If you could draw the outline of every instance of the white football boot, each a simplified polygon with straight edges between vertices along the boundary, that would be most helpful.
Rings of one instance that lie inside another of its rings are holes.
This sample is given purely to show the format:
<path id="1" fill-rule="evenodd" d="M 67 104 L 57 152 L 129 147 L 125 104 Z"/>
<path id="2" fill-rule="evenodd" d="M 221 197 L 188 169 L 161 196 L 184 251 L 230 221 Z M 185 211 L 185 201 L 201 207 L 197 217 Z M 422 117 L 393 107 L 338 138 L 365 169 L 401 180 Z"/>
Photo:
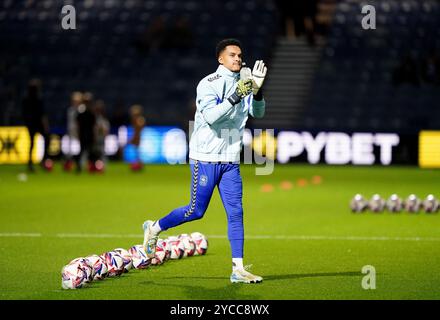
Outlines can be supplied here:
<path id="1" fill-rule="evenodd" d="M 155 256 L 156 246 L 158 239 L 158 234 L 154 234 L 151 229 L 152 225 L 153 225 L 154 221 L 150 220 L 148 220 L 143 223 L 144 237 L 143 246 L 147 255 L 148 258 L 154 258 Z"/>
<path id="2" fill-rule="evenodd" d="M 250 265 L 240 269 L 242 268 L 235 269 L 232 273 L 230 277 L 230 281 L 233 283 L 249 283 L 247 284 L 254 283 L 261 283 L 263 280 L 263 278 L 259 276 L 252 274 L 245 269 L 249 269 L 251 265 Z"/>

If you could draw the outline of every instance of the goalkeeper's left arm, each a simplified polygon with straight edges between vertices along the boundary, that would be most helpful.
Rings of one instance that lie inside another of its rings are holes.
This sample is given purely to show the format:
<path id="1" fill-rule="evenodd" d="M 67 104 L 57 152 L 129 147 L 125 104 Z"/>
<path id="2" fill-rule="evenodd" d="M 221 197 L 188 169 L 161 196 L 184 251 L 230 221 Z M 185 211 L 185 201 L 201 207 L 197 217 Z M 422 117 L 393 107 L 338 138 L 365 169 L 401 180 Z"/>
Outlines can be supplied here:
<path id="1" fill-rule="evenodd" d="M 252 103 L 249 111 L 252 117 L 257 118 L 261 118 L 264 116 L 265 112 L 265 101 L 263 97 L 262 90 L 260 89 L 256 95 L 253 95 Z"/>

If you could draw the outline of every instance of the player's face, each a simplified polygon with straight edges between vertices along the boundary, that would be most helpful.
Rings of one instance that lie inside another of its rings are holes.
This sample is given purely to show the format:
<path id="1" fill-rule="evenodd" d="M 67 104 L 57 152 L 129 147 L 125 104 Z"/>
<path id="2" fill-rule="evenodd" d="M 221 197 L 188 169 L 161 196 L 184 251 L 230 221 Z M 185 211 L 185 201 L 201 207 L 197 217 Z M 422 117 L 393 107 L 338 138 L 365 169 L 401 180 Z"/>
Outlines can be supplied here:
<path id="1" fill-rule="evenodd" d="M 81 104 L 82 100 L 82 96 L 77 94 L 73 94 L 71 98 L 71 104 L 74 106 L 79 106 Z"/>
<path id="2" fill-rule="evenodd" d="M 241 68 L 242 64 L 242 53 L 240 47 L 232 45 L 228 45 L 222 52 L 219 56 L 218 60 L 220 64 L 221 64 L 229 70 L 233 72 L 239 72 Z"/>

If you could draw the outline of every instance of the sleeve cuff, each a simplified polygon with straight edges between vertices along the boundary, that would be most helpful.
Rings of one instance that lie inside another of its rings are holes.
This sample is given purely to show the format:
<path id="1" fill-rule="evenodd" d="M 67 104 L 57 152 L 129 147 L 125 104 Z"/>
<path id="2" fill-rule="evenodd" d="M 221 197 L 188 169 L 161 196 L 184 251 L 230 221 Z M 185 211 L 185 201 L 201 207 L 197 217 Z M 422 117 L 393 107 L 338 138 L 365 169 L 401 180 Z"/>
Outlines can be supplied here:
<path id="1" fill-rule="evenodd" d="M 254 100 L 259 101 L 261 101 L 263 99 L 263 95 L 262 88 L 260 88 L 260 89 L 257 93 L 257 94 L 253 96 Z"/>

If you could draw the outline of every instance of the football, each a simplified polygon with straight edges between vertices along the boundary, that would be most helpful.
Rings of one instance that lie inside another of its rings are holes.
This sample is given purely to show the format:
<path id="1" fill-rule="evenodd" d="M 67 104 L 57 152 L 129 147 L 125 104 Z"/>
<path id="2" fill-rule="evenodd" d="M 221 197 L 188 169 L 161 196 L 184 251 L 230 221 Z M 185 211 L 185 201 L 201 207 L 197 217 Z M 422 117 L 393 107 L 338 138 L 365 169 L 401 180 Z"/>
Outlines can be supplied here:
<path id="1" fill-rule="evenodd" d="M 158 239 L 156 246 L 155 257 L 151 259 L 151 264 L 154 265 L 160 265 L 164 263 L 166 255 L 166 244 L 164 240 L 162 239 Z"/>
<path id="2" fill-rule="evenodd" d="M 168 240 L 169 239 L 163 239 L 164 244 L 165 248 L 165 261 L 169 260 L 171 255 L 171 246 Z"/>
<path id="3" fill-rule="evenodd" d="M 168 242 L 170 246 L 171 251 L 170 255 L 170 259 L 177 260 L 175 259 L 180 259 L 184 256 L 185 252 L 185 248 L 183 243 L 178 237 L 174 236 L 170 236 L 168 239 Z"/>
<path id="4" fill-rule="evenodd" d="M 131 253 L 133 266 L 136 269 L 144 269 L 148 267 L 151 263 L 151 259 L 147 257 L 147 255 L 142 245 L 133 245 L 129 250 L 130 255 Z"/>
<path id="5" fill-rule="evenodd" d="M 83 270 L 85 274 L 86 277 L 85 282 L 87 283 L 92 281 L 94 276 L 94 271 L 92 267 L 91 268 L 90 263 L 86 258 L 82 257 L 78 257 L 80 258 L 76 258 L 69 262 L 69 264 L 71 264 L 78 263 Z"/>
<path id="6" fill-rule="evenodd" d="M 75 262 L 77 263 L 71 263 L 63 267 L 61 272 L 62 276 L 62 288 L 65 289 L 75 289 L 83 287 L 86 284 L 87 276 L 84 270 L 79 262 Z"/>
<path id="7" fill-rule="evenodd" d="M 363 212 L 368 207 L 368 203 L 361 194 L 356 194 L 352 199 L 350 202 L 350 207 L 352 212 L 357 213 Z"/>
<path id="8" fill-rule="evenodd" d="M 128 272 L 133 266 L 132 257 L 130 253 L 125 249 L 121 248 L 117 248 L 112 251 L 114 251 L 118 253 L 123 258 L 124 266 L 124 272 Z"/>
<path id="9" fill-rule="evenodd" d="M 422 203 L 423 209 L 426 213 L 436 213 L 439 209 L 440 205 L 438 200 L 436 199 L 434 195 L 430 194 L 429 194 Z"/>
<path id="10" fill-rule="evenodd" d="M 369 209 L 374 212 L 379 213 L 383 211 L 385 206 L 385 200 L 383 200 L 379 194 L 374 194 L 372 198 L 370 200 L 368 204 Z"/>
<path id="11" fill-rule="evenodd" d="M 196 246 L 194 242 L 191 237 L 187 234 L 180 234 L 178 237 L 182 242 L 184 246 L 184 253 L 183 257 L 188 257 L 193 256 L 196 250 Z"/>
<path id="12" fill-rule="evenodd" d="M 196 246 L 195 256 L 196 255 L 202 255 L 206 254 L 208 247 L 208 239 L 202 233 L 198 232 L 194 232 L 190 234 L 190 235 L 194 242 Z"/>
<path id="13" fill-rule="evenodd" d="M 401 212 L 403 207 L 403 202 L 401 198 L 396 194 L 392 194 L 389 198 L 386 203 L 386 207 L 389 212 L 398 213 L 396 212 Z"/>
<path id="14" fill-rule="evenodd" d="M 407 212 L 414 213 L 418 213 L 420 209 L 421 203 L 420 199 L 414 194 L 410 194 L 412 195 L 409 195 L 404 204 L 404 207 Z"/>
<path id="15" fill-rule="evenodd" d="M 97 255 L 90 255 L 85 258 L 88 262 L 93 271 L 92 273 L 93 275 L 93 280 L 100 280 L 104 279 L 107 275 L 108 271 L 107 266 L 103 258 Z"/>
<path id="16" fill-rule="evenodd" d="M 120 254 L 114 251 L 110 251 L 103 254 L 103 257 L 107 265 L 108 271 L 108 277 L 120 276 L 124 271 L 124 263 L 123 259 Z"/>

